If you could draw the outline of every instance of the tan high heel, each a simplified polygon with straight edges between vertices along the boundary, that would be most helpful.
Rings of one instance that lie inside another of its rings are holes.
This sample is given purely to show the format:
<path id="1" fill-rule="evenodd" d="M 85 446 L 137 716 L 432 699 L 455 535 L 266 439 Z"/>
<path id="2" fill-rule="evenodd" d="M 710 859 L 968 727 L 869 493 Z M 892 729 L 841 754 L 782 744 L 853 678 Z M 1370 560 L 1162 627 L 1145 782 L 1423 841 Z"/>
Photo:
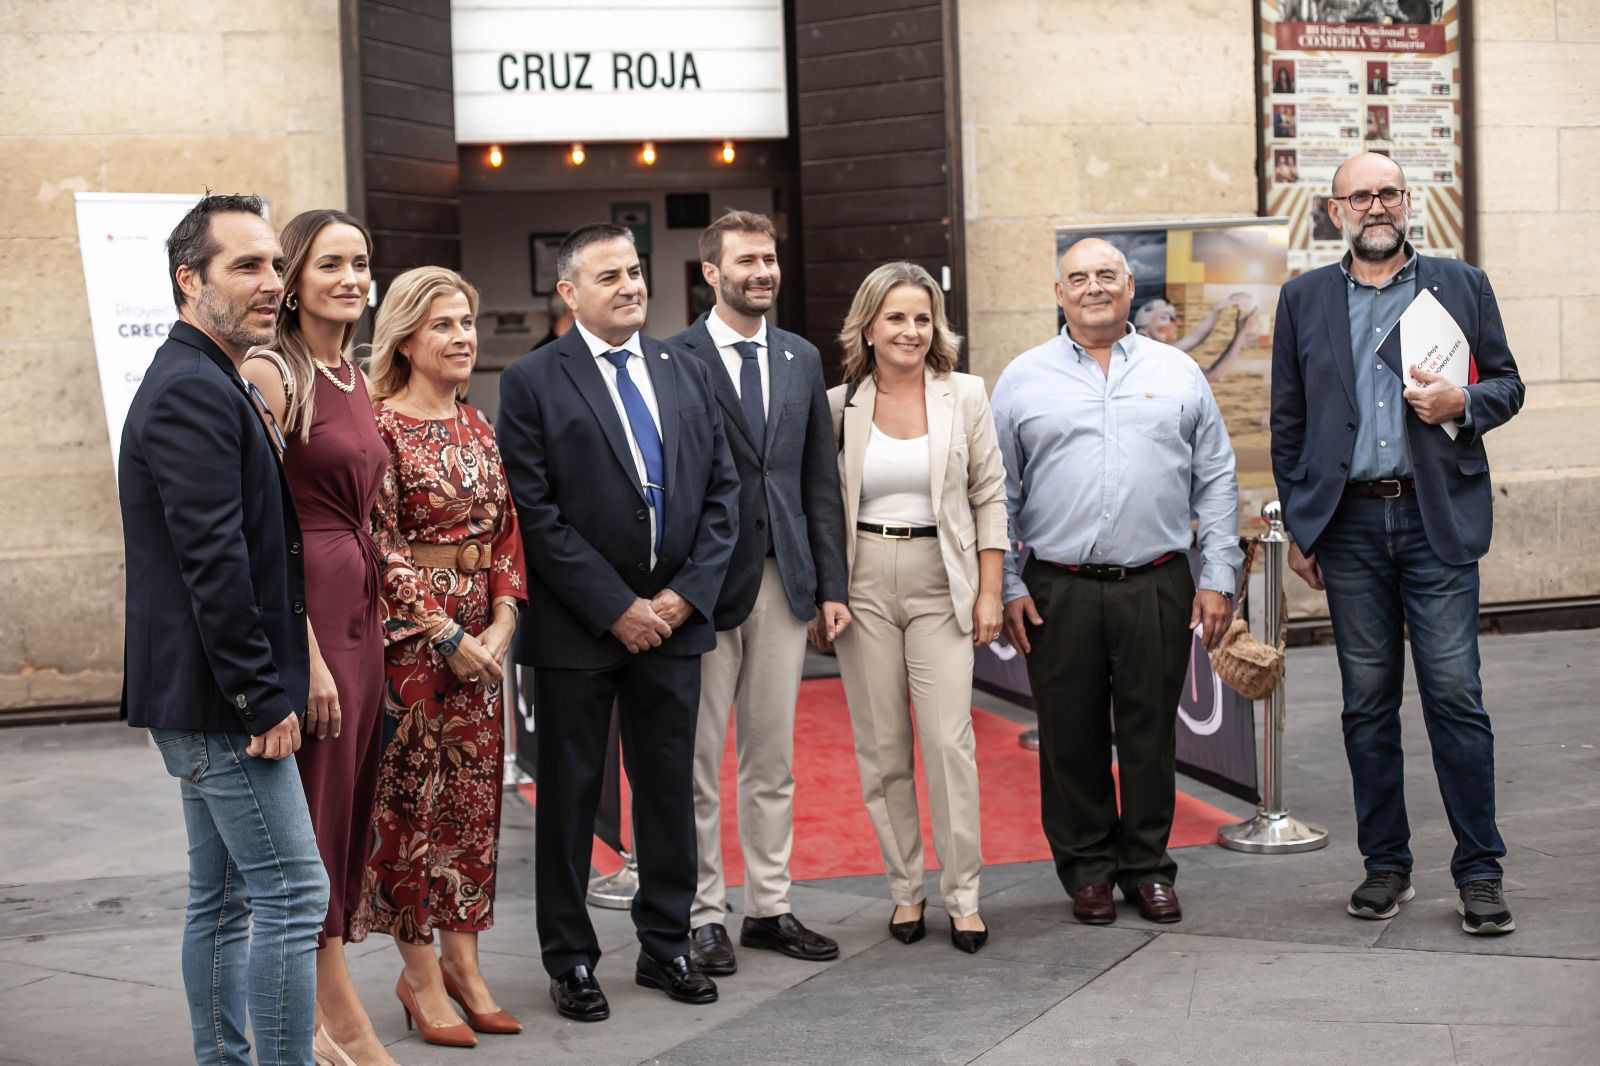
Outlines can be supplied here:
<path id="1" fill-rule="evenodd" d="M 470 1027 L 479 1033 L 492 1034 L 515 1034 L 523 1031 L 523 1026 L 518 1020 L 503 1009 L 490 1013 L 479 1013 L 473 1010 L 467 1002 L 463 993 L 448 971 L 441 968 L 446 992 L 460 1006 L 467 1016 Z"/>
<path id="2" fill-rule="evenodd" d="M 408 1031 L 412 1029 L 413 1018 L 415 1018 L 418 1035 L 426 1042 L 440 1046 L 472 1048 L 478 1043 L 471 1027 L 458 1022 L 448 1023 L 430 1023 L 417 1006 L 414 994 L 402 973 L 397 982 L 395 992 L 403 1007 Z"/>
<path id="3" fill-rule="evenodd" d="M 327 1031 L 326 1026 L 319 1026 L 314 1035 L 312 1051 L 316 1066 L 359 1066 L 338 1044 Z"/>

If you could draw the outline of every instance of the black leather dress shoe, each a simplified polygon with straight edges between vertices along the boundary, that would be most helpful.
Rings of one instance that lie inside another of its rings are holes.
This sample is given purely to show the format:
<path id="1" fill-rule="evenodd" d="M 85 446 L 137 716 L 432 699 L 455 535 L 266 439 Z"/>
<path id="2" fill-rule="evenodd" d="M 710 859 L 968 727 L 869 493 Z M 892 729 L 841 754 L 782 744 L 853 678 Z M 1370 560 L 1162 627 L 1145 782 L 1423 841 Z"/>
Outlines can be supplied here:
<path id="1" fill-rule="evenodd" d="M 703 973 L 715 976 L 726 976 L 736 974 L 737 966 L 733 945 L 724 925 L 717 923 L 709 923 L 691 930 L 691 962 Z"/>
<path id="2" fill-rule="evenodd" d="M 579 965 L 551 980 L 550 991 L 552 999 L 561 1015 L 579 1021 L 594 1022 L 609 1018 L 609 1004 L 597 981 L 586 965 Z"/>
<path id="3" fill-rule="evenodd" d="M 718 992 L 715 983 L 708 977 L 690 966 L 689 955 L 678 956 L 665 962 L 658 960 L 641 950 L 636 965 L 636 983 L 643 987 L 661 989 L 673 1000 L 694 1004 L 708 1004 L 718 1000 Z"/>
<path id="4" fill-rule="evenodd" d="M 746 917 L 742 923 L 740 941 L 741 946 L 774 950 L 790 957 L 810 961 L 825 961 L 837 958 L 839 954 L 838 944 L 832 939 L 809 930 L 793 915 L 787 913 L 772 917 L 760 918 Z"/>
<path id="5" fill-rule="evenodd" d="M 950 937 L 953 946 L 960 950 L 969 954 L 976 954 L 986 944 L 989 933 L 987 926 L 982 929 L 974 931 L 963 930 L 956 928 L 953 917 L 950 922 Z"/>

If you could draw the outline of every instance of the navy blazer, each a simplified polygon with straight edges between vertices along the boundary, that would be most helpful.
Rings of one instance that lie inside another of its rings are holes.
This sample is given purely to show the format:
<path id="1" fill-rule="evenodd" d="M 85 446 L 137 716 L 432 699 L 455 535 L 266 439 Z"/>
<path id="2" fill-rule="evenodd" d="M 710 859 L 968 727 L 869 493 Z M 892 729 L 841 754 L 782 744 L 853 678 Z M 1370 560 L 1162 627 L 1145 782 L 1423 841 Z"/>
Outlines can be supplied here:
<path id="1" fill-rule="evenodd" d="M 290 491 L 274 446 L 230 359 L 203 332 L 181 321 L 172 326 L 132 400 L 122 434 L 118 481 L 126 554 L 126 636 L 121 712 L 131 726 L 262 734 L 305 706 L 308 683 L 308 652 L 301 534 Z"/>
<path id="2" fill-rule="evenodd" d="M 1311 555 L 1342 497 L 1353 452 L 1357 417 L 1353 360 L 1348 321 L 1348 284 L 1338 264 L 1330 264 L 1289 281 L 1280 292 L 1273 343 L 1271 420 L 1273 472 L 1288 529 L 1304 553 Z M 1479 382 L 1469 385 L 1472 424 L 1452 441 L 1442 428 L 1424 423 L 1407 406 L 1405 426 L 1424 528 L 1434 552 L 1445 562 L 1460 565 L 1480 559 L 1489 547 L 1492 528 L 1492 493 L 1483 435 L 1516 415 L 1525 395 L 1488 278 L 1482 270 L 1458 261 L 1419 255 L 1415 285 L 1430 290 L 1462 329 L 1477 367 Z M 1394 373 L 1403 376 L 1395 330 L 1378 352 Z"/>
<path id="3" fill-rule="evenodd" d="M 641 334 L 641 346 L 657 401 L 662 434 L 666 487 L 663 541 L 655 568 L 650 568 L 650 519 L 623 425 L 595 359 L 576 328 L 558 340 L 523 357 L 502 373 L 497 434 L 519 520 L 529 574 L 529 606 L 516 638 L 516 661 L 537 667 L 604 669 L 625 662 L 631 654 L 608 630 L 634 601 L 670 587 L 692 605 L 692 614 L 657 651 L 670 655 L 699 655 L 715 647 L 714 610 L 738 534 L 738 479 L 706 368 L 701 361 Z"/>
<path id="4" fill-rule="evenodd" d="M 720 631 L 742 625 L 755 605 L 769 545 L 776 560 L 790 609 L 802 622 L 814 617 L 819 601 L 845 602 L 848 588 L 841 495 L 831 417 L 819 351 L 802 337 L 768 325 L 769 391 L 764 439 L 757 445 L 732 380 L 701 315 L 690 328 L 666 342 L 704 360 L 728 430 L 729 445 L 740 477 L 740 534 L 716 609 L 715 626 Z"/>

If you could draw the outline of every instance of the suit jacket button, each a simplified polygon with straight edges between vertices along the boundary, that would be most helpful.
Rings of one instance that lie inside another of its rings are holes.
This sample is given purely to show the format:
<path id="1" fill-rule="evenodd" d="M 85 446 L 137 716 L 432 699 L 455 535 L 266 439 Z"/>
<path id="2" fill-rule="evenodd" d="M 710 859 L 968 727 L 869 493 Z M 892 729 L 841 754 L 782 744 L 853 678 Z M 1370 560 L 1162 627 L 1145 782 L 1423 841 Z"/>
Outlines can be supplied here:
<path id="1" fill-rule="evenodd" d="M 257 716 L 255 712 L 251 711 L 246 711 L 243 715 L 244 718 L 251 721 L 255 720 Z"/>
<path id="2" fill-rule="evenodd" d="M 1342 462 L 1339 464 L 1341 471 L 1348 471 L 1348 464 Z"/>
<path id="3" fill-rule="evenodd" d="M 301 553 L 302 549 L 300 542 L 292 542 L 289 547 L 289 551 L 291 555 L 298 555 Z"/>
<path id="4" fill-rule="evenodd" d="M 297 600 L 293 602 L 292 607 L 293 613 L 297 614 L 303 614 L 305 611 L 305 604 L 301 601 Z"/>
<path id="5" fill-rule="evenodd" d="M 235 696 L 235 704 L 240 709 L 246 708 L 247 704 L 247 697 L 242 693 Z"/>
<path id="6" fill-rule="evenodd" d="M 637 520 L 643 521 L 647 519 L 647 510 L 640 508 L 642 509 L 637 510 L 635 516 Z"/>
<path id="7" fill-rule="evenodd" d="M 1347 423 L 1347 430 L 1352 431 L 1356 431 L 1357 427 L 1355 423 L 1351 422 L 1352 423 Z"/>
<path id="8" fill-rule="evenodd" d="M 648 571 L 649 567 L 647 562 L 641 562 L 637 564 L 637 569 L 642 572 Z"/>
<path id="9" fill-rule="evenodd" d="M 766 520 L 763 518 L 757 518 L 754 524 L 756 529 L 764 529 L 766 526 Z"/>

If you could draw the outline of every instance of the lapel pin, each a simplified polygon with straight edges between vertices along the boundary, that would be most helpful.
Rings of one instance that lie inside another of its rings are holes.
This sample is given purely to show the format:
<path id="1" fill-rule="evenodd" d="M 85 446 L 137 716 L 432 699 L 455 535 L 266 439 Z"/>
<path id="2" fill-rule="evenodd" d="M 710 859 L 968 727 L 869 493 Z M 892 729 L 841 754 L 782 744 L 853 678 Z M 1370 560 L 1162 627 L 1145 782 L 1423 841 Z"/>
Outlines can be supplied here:
<path id="1" fill-rule="evenodd" d="M 784 353 L 786 360 L 792 361 L 794 357 L 791 351 L 785 350 Z"/>
<path id="2" fill-rule="evenodd" d="M 660 353 L 660 358 L 664 361 L 669 359 L 669 354 L 664 351 Z"/>

